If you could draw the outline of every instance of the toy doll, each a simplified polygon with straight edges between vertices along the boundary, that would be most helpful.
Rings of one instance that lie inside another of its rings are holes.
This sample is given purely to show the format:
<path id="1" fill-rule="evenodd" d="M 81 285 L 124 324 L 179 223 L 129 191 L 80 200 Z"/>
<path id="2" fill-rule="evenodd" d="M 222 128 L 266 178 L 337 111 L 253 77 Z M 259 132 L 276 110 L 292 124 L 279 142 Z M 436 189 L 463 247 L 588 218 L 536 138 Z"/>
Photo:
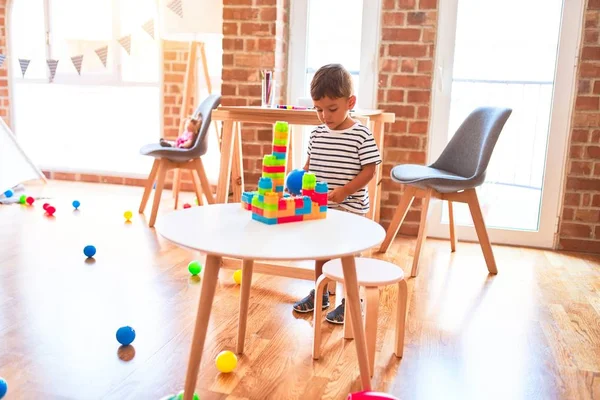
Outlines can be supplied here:
<path id="1" fill-rule="evenodd" d="M 183 131 L 175 141 L 170 141 L 163 138 L 160 139 L 160 145 L 163 147 L 171 147 L 184 148 L 184 149 L 192 147 L 196 139 L 197 134 L 198 135 L 201 124 L 201 116 L 193 116 L 186 119 L 185 124 L 185 128 Z"/>

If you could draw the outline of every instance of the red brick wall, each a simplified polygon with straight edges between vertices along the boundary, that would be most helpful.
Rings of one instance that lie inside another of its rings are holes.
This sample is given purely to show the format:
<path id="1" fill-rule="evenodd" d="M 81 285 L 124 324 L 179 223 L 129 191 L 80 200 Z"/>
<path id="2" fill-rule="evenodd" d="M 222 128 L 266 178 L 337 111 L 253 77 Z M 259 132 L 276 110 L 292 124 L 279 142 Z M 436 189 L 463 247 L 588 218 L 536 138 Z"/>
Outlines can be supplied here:
<path id="1" fill-rule="evenodd" d="M 10 127 L 9 91 L 8 84 L 8 66 L 9 60 L 5 60 L 2 67 L 0 67 L 0 116 Z M 7 55 L 7 31 L 6 27 L 7 13 L 7 0 L 0 0 L 0 54 Z"/>
<path id="2" fill-rule="evenodd" d="M 274 71 L 279 97 L 278 101 L 284 101 L 286 94 L 289 0 L 224 0 L 223 15 L 223 35 L 222 105 L 250 106 L 260 105 L 261 91 L 260 71 L 265 69 Z M 267 125 L 244 123 L 242 127 L 244 154 L 245 186 L 251 188 L 256 185 L 260 176 L 263 155 L 269 152 L 272 135 L 272 127 Z"/>
<path id="3" fill-rule="evenodd" d="M 397 122 L 386 126 L 384 141 L 385 145 L 382 186 L 381 223 L 386 227 L 393 215 L 401 194 L 401 186 L 392 182 L 390 178 L 390 171 L 393 166 L 402 163 L 415 163 L 422 164 L 426 163 L 427 135 L 429 124 L 433 67 L 437 26 L 437 0 L 382 0 L 382 27 L 380 49 L 378 108 L 395 113 Z M 420 200 L 416 199 L 400 231 L 401 233 L 416 235 L 420 216 Z"/>
<path id="4" fill-rule="evenodd" d="M 564 250 L 585 251 L 600 253 L 600 40 L 600 0 L 588 0 L 584 25 L 583 40 L 577 74 L 578 88 L 574 111 L 566 172 L 566 184 L 559 236 L 559 248 Z"/>

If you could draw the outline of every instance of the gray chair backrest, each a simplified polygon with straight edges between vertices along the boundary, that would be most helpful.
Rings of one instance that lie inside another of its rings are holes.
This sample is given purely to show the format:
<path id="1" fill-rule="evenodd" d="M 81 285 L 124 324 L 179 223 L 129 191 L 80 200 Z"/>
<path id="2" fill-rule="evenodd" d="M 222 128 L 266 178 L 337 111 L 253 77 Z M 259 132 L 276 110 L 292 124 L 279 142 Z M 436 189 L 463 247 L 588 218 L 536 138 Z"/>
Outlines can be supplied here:
<path id="1" fill-rule="evenodd" d="M 501 132 L 513 109 L 507 108 L 481 107 L 474 110 L 463 122 L 445 148 L 440 156 L 431 166 L 467 178 L 475 179 L 484 175 L 488 166 L 494 148 Z"/>
<path id="2" fill-rule="evenodd" d="M 221 95 L 217 94 L 211 94 L 200 104 L 194 112 L 193 116 L 201 116 L 202 118 L 201 126 L 195 142 L 192 147 L 187 150 L 186 155 L 192 158 L 196 158 L 206 154 L 208 147 L 208 132 L 210 127 L 212 110 L 217 108 L 220 104 L 221 100 Z"/>

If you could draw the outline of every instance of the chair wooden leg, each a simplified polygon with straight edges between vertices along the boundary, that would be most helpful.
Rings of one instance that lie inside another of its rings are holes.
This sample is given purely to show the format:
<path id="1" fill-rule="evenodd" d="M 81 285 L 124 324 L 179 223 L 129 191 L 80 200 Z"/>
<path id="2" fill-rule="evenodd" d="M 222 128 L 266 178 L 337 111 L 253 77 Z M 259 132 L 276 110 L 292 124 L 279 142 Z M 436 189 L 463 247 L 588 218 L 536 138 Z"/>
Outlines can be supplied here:
<path id="1" fill-rule="evenodd" d="M 204 168 L 203 163 L 201 159 L 197 159 L 195 162 L 198 175 L 201 183 L 202 189 L 207 200 L 208 204 L 215 204 L 215 199 L 212 193 L 210 184 Z"/>
<path id="2" fill-rule="evenodd" d="M 411 276 L 416 277 L 418 273 L 418 265 L 423 246 L 426 239 L 426 226 L 428 209 L 432 193 L 432 189 L 428 189 L 423 199 L 421 212 L 421 216 L 415 250 L 414 252 L 413 263 L 411 271 Z"/>
<path id="3" fill-rule="evenodd" d="M 198 178 L 196 174 L 197 174 L 195 170 L 190 170 L 192 179 L 192 181 L 197 199 L 198 199 L 198 203 L 199 205 L 203 205 L 203 198 L 202 194 L 201 185 Z"/>
<path id="4" fill-rule="evenodd" d="M 401 280 L 403 281 L 398 282 L 398 296 L 396 310 L 396 328 L 395 347 L 394 352 L 397 357 L 401 358 L 403 354 L 405 331 L 406 320 L 407 312 L 407 284 L 405 280 Z"/>
<path id="5" fill-rule="evenodd" d="M 455 224 L 453 210 L 453 205 L 451 201 L 448 201 L 449 219 L 450 241 L 451 247 L 451 251 L 455 253 L 456 249 L 457 239 L 455 229 Z"/>
<path id="6" fill-rule="evenodd" d="M 344 339 L 353 339 L 354 337 L 351 318 L 349 317 L 348 308 L 349 307 L 345 307 L 344 310 L 344 334 L 343 332 Z M 347 299 L 347 294 L 345 288 L 345 284 L 344 286 L 344 298 Z"/>
<path id="7" fill-rule="evenodd" d="M 496 274 L 498 273 L 496 264 L 491 245 L 485 224 L 478 199 L 475 189 L 467 189 L 465 192 L 476 232 L 481 246 L 488 270 L 490 274 Z"/>
<path id="8" fill-rule="evenodd" d="M 139 209 L 139 213 L 143 213 L 145 209 L 156 178 L 157 173 L 160 160 L 155 158 L 152 166 L 151 171 L 147 179 L 144 191 L 140 205 Z"/>
<path id="9" fill-rule="evenodd" d="M 387 230 L 385 239 L 381 245 L 379 252 L 385 253 L 389 247 L 391 243 L 397 234 L 412 203 L 417 189 L 411 186 L 407 186 L 404 193 L 401 198 L 398 206 L 391 222 Z"/>
<path id="10" fill-rule="evenodd" d="M 173 186 L 174 205 L 174 209 L 177 209 L 178 207 L 179 196 L 180 190 L 181 176 L 182 172 L 180 168 L 176 168 L 174 171 Z"/>
<path id="11" fill-rule="evenodd" d="M 370 374 L 371 378 L 374 374 L 375 354 L 376 347 L 379 301 L 379 287 L 366 287 L 366 300 L 365 323 L 367 350 L 369 360 Z"/>
<path id="12" fill-rule="evenodd" d="M 166 174 L 168 167 L 168 160 L 161 160 L 158 168 L 156 188 L 153 202 L 151 216 L 149 222 L 149 227 L 154 227 L 161 198 L 166 176 Z"/>
<path id="13" fill-rule="evenodd" d="M 241 287 L 238 331 L 237 346 L 237 353 L 242 354 L 244 350 L 245 339 L 247 322 L 247 318 L 251 285 L 253 269 L 253 260 L 243 260 L 242 271 L 242 278 Z"/>
<path id="14" fill-rule="evenodd" d="M 313 359 L 320 359 L 321 336 L 322 314 L 323 316 L 322 303 L 322 299 L 324 292 L 330 280 L 325 275 L 321 275 L 316 282 L 315 295 L 314 318 L 313 324 L 314 326 L 313 351 Z"/>

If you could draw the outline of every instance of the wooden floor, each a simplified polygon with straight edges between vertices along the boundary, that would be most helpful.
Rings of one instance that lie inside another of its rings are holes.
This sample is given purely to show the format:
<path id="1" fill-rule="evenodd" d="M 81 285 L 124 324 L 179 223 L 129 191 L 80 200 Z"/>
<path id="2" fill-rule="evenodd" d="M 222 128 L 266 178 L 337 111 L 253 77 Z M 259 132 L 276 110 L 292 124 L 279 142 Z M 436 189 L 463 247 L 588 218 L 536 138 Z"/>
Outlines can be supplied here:
<path id="1" fill-rule="evenodd" d="M 145 225 L 145 218 L 136 212 L 142 188 L 53 182 L 42 190 L 57 209 L 54 219 L 43 216 L 41 199 L 33 207 L 0 205 L 0 374 L 9 384 L 7 399 L 154 399 L 182 390 L 201 281 L 190 278 L 186 264 L 201 255 L 170 244 Z M 395 287 L 382 292 L 374 388 L 407 399 L 600 399 L 600 257 L 495 246 L 499 275 L 489 277 L 479 246 L 460 242 L 456 253 L 450 254 L 448 241 L 427 241 L 418 278 L 409 280 L 409 311 L 403 360 L 393 356 Z M 360 390 L 353 342 L 342 339 L 342 327 L 325 324 L 323 359 L 315 362 L 311 358 L 312 315 L 294 315 L 290 304 L 306 294 L 313 284 L 307 281 L 261 275 L 254 276 L 248 325 L 247 353 L 240 358 L 236 372 L 224 376 L 215 369 L 214 358 L 221 350 L 234 350 L 240 287 L 233 282 L 231 269 L 221 271 L 198 386 L 201 399 L 345 399 L 349 392 Z M 398 238 L 385 257 L 409 271 L 412 239 Z M 121 349 L 114 336 L 118 326 L 132 325 L 138 336 L 130 348 Z M 86 262 L 82 249 L 88 243 L 98 247 L 94 263 Z M 132 224 L 125 224 L 122 215 L 127 208 L 135 212 Z M 74 213 L 70 201 L 80 200 L 81 209 Z M 166 193 L 163 209 L 168 211 L 170 192 Z"/>

